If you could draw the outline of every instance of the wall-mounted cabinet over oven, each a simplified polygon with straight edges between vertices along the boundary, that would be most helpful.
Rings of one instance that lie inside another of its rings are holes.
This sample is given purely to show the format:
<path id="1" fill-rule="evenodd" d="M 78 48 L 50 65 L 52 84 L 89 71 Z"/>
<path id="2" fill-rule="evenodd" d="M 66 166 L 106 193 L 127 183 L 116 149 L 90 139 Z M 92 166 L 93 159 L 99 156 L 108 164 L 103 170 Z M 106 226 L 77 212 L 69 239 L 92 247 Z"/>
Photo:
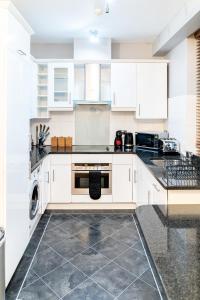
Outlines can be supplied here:
<path id="1" fill-rule="evenodd" d="M 111 195 L 112 193 L 112 164 L 106 163 L 74 163 L 76 164 L 72 164 L 72 195 L 89 195 L 89 173 L 94 171 L 102 173 L 101 174 L 101 194 L 104 195 Z"/>

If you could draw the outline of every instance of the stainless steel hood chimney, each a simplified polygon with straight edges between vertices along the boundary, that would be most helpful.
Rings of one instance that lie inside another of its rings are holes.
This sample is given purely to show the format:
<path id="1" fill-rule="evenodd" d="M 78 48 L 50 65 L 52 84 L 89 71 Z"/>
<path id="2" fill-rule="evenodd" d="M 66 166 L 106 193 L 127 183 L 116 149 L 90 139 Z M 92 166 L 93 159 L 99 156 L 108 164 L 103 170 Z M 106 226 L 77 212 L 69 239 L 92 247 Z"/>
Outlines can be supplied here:
<path id="1" fill-rule="evenodd" d="M 111 60 L 111 39 L 102 39 L 98 44 L 93 44 L 87 40 L 83 39 L 75 39 L 74 42 L 74 57 L 75 63 L 79 64 L 84 64 L 84 92 L 83 99 L 79 99 L 78 104 L 105 104 L 108 100 L 108 98 L 106 102 L 102 99 L 101 86 L 101 62 L 105 64 L 105 63 L 109 64 Z"/>

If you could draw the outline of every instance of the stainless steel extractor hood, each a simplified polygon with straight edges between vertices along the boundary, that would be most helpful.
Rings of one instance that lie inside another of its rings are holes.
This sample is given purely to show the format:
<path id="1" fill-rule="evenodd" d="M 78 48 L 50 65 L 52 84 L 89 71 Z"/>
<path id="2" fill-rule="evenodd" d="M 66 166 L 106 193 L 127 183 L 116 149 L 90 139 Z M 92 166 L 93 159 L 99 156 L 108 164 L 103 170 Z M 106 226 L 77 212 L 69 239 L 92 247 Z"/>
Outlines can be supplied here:
<path id="1" fill-rule="evenodd" d="M 100 43 L 96 44 L 92 44 L 87 40 L 78 40 L 80 39 L 74 41 L 74 48 L 75 70 L 77 68 L 77 77 L 75 73 L 75 102 L 79 104 L 109 104 L 110 100 L 109 90 L 110 72 L 108 65 L 110 69 L 111 49 L 111 39 L 103 39 Z M 105 66 L 105 65 L 107 65 L 107 70 Z"/>

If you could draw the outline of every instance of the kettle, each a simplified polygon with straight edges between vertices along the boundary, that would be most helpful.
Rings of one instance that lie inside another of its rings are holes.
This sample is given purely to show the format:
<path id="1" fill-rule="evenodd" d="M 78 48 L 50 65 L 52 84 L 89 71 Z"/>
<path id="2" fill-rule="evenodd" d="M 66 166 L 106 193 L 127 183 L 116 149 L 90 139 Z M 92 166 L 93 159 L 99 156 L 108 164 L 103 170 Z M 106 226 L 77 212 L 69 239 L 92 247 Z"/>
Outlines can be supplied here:
<path id="1" fill-rule="evenodd" d="M 126 150 L 130 150 L 128 149 L 132 150 L 133 146 L 133 133 L 129 132 L 126 132 L 125 134 L 124 143 L 124 147 Z"/>

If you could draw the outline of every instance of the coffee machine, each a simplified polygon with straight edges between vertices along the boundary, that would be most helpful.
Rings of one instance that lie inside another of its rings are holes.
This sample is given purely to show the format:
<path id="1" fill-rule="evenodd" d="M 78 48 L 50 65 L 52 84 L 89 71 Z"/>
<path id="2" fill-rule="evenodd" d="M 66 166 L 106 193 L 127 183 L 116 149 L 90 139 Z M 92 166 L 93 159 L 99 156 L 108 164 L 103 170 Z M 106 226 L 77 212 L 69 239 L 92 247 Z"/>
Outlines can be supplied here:
<path id="1" fill-rule="evenodd" d="M 121 150 L 123 149 L 124 141 L 124 136 L 126 133 L 126 131 L 124 130 L 118 130 L 116 133 L 116 138 L 115 136 L 114 144 L 115 150 Z"/>
<path id="2" fill-rule="evenodd" d="M 114 146 L 116 151 L 122 151 L 122 150 L 126 152 L 132 151 L 133 147 L 133 134 L 124 130 L 118 130 L 116 133 L 115 141 L 114 142 Z"/>

